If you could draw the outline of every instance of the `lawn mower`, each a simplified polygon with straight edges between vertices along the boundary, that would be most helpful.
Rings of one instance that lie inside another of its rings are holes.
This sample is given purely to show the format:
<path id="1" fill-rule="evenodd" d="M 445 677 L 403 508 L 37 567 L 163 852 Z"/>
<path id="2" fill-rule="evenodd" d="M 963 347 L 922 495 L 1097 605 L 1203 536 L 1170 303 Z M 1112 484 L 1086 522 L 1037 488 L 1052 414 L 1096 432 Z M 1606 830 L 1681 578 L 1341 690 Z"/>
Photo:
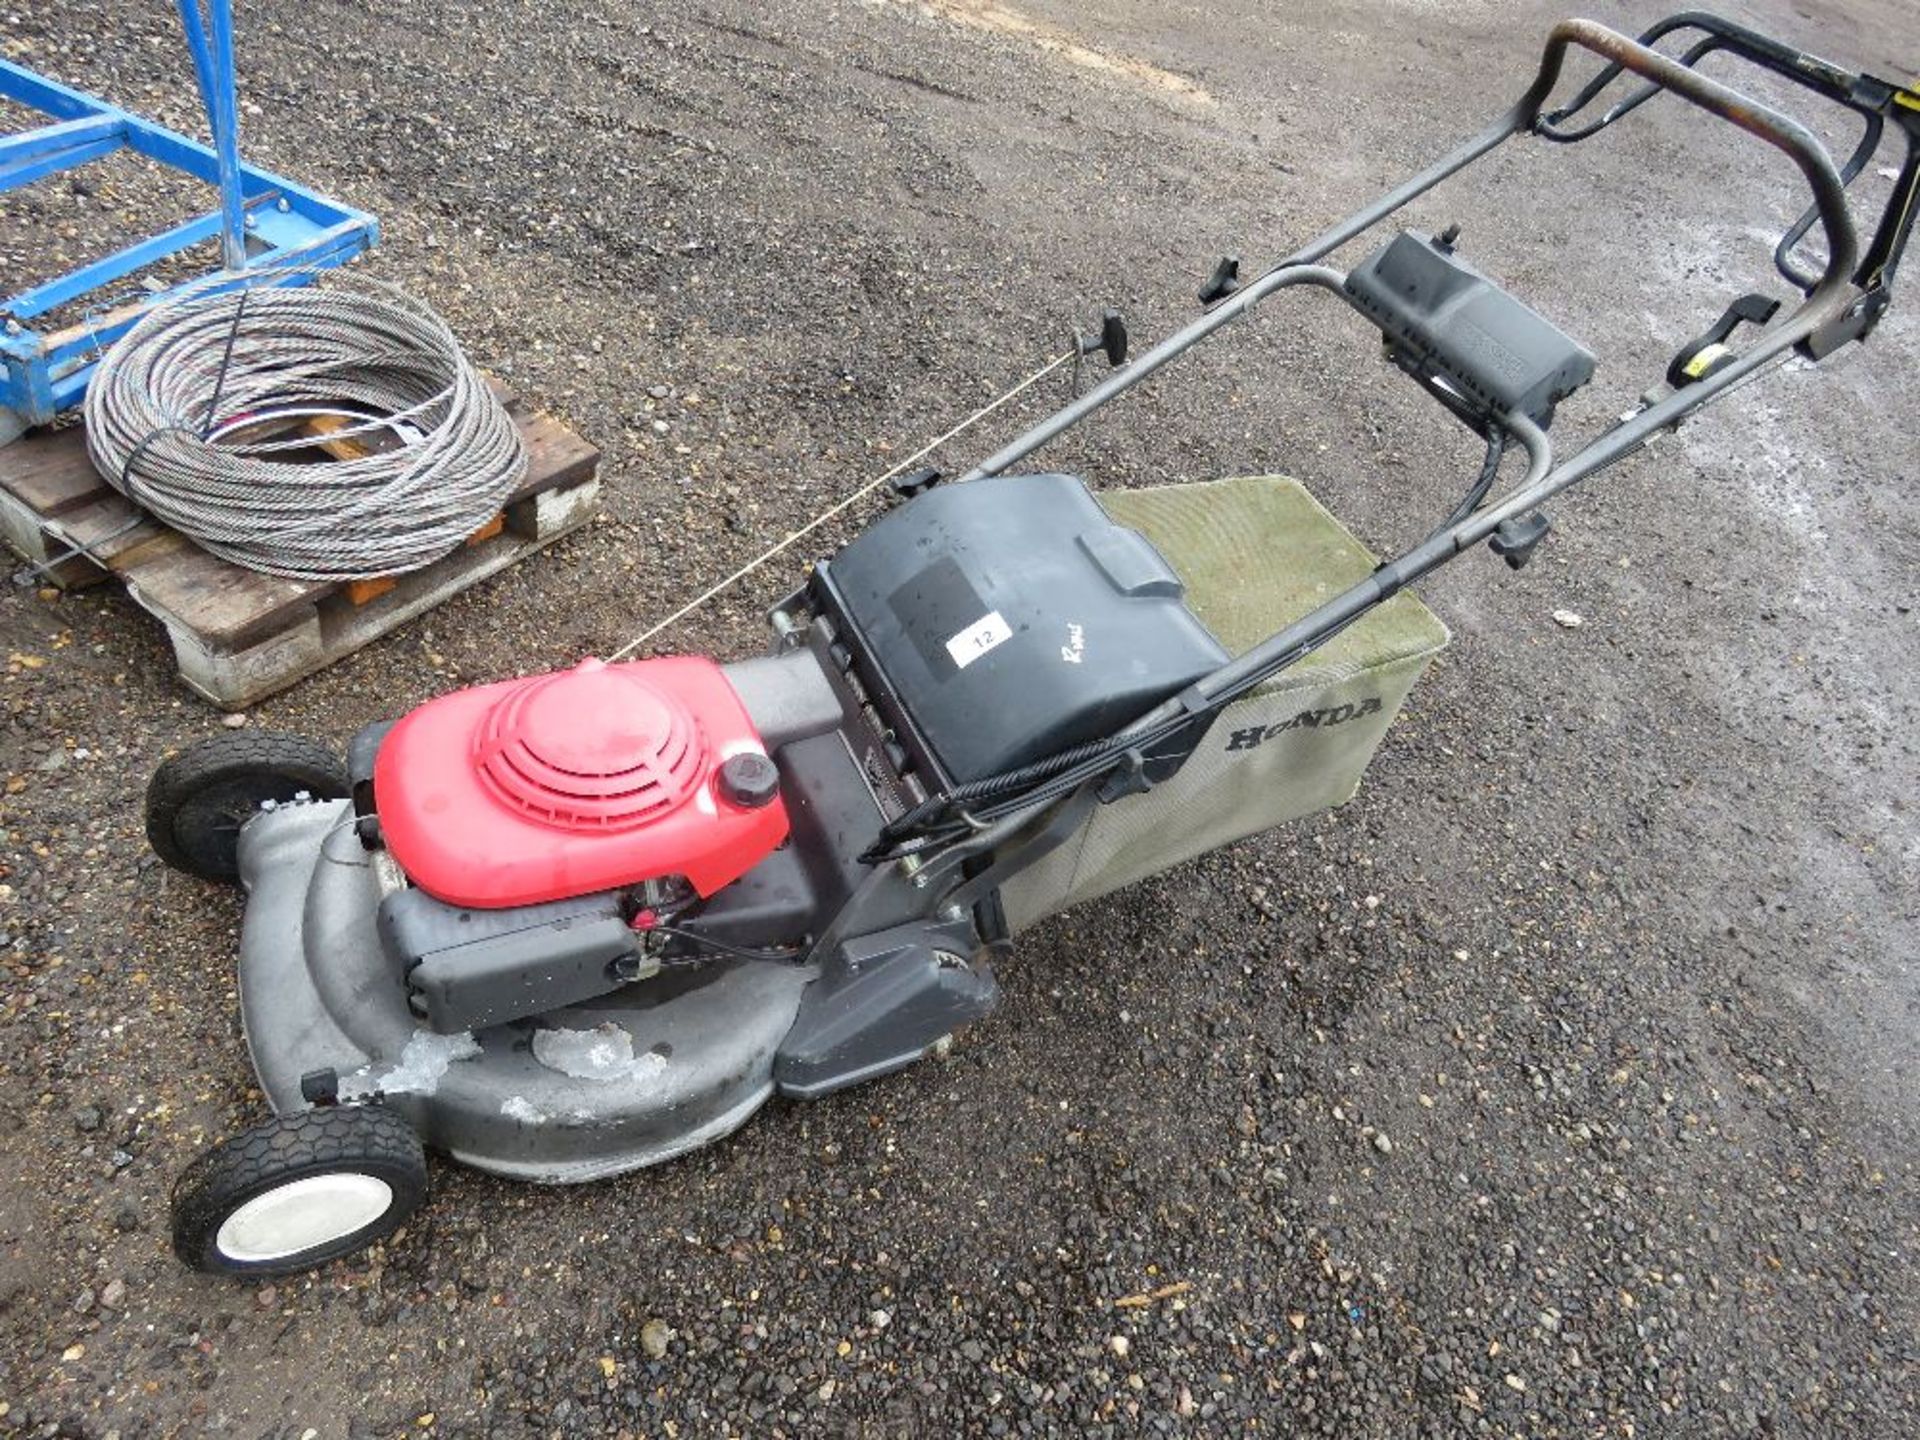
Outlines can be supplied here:
<path id="1" fill-rule="evenodd" d="M 686 655 L 599 662 L 454 692 L 353 736 L 343 756 L 310 739 L 231 730 L 166 760 L 151 781 L 146 818 L 152 846 L 174 867 L 245 888 L 239 979 L 243 1033 L 273 1118 L 200 1154 L 175 1186 L 172 1240 L 187 1265 L 236 1274 L 290 1273 L 388 1237 L 424 1199 L 426 1147 L 483 1170 L 549 1184 L 588 1181 L 663 1161 L 727 1135 L 774 1096 L 813 1100 L 910 1065 L 992 1010 L 1012 938 L 1049 915 L 1345 798 L 1445 631 L 1408 587 L 1482 542 L 1518 569 L 1549 531 L 1543 504 L 1790 355 L 1815 362 L 1871 332 L 1884 312 L 1920 194 L 1920 93 L 1821 61 L 1721 18 L 1689 12 L 1632 39 L 1582 19 L 1553 28 L 1534 82 L 1485 131 L 1255 278 L 1224 258 L 1205 285 L 1199 317 L 1129 363 L 1118 317 L 1076 348 L 1114 362 L 1102 379 L 965 474 L 896 476 L 897 502 L 771 608 L 768 652 L 728 664 Z M 1772 257 L 1794 303 L 1743 295 L 1622 415 L 1562 460 L 1547 436 L 1557 405 L 1594 375 L 1593 353 L 1461 256 L 1456 233 L 1393 232 L 1346 272 L 1325 259 L 1512 136 L 1569 144 L 1600 132 L 1662 92 L 1736 125 L 1794 162 L 1813 196 Z M 1389 361 L 1486 443 L 1486 462 L 1448 516 L 1419 545 L 1379 563 L 1292 481 L 1254 478 L 1096 494 L 1071 474 L 1014 472 L 1034 451 L 1282 290 L 1336 296 L 1379 332 Z M 1843 167 L 1802 124 L 1700 72 L 1706 58 L 1724 55 L 1854 113 L 1862 136 Z M 1904 141 L 1889 200 L 1863 250 L 1846 193 L 1893 133 Z M 1546 109 L 1570 48 L 1593 52 L 1603 67 L 1561 107 Z M 1503 456 L 1525 471 L 1495 495 Z"/>

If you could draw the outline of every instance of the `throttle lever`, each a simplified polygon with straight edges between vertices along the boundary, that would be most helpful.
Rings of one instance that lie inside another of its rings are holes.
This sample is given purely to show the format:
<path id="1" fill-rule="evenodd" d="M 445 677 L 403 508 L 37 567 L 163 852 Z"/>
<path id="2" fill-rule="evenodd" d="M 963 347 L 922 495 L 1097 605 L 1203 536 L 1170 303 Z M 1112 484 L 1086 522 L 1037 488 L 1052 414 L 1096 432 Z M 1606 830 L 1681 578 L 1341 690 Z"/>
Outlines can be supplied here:
<path id="1" fill-rule="evenodd" d="M 1761 327 L 1770 322 L 1779 309 L 1779 300 L 1759 293 L 1748 293 L 1735 299 L 1709 329 L 1685 346 L 1675 355 L 1666 372 L 1666 382 L 1676 390 L 1707 378 L 1734 360 L 1737 354 L 1724 343 L 1739 325 L 1746 322 Z"/>

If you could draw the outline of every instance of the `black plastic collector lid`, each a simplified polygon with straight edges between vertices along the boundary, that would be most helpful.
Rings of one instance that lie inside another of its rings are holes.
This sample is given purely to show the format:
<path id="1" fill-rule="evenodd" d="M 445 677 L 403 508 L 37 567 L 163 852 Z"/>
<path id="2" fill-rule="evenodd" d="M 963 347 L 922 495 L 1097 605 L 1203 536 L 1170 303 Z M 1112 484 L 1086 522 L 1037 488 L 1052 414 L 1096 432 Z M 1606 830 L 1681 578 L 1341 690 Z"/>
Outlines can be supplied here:
<path id="1" fill-rule="evenodd" d="M 1076 476 L 1048 474 L 993 478 L 928 490 L 879 520 L 818 572 L 826 595 L 885 694 L 954 784 L 1003 772 L 1083 742 L 1107 736 L 1230 658 L 1183 602 L 1183 585 L 1155 548 L 1137 532 L 1114 523 Z"/>

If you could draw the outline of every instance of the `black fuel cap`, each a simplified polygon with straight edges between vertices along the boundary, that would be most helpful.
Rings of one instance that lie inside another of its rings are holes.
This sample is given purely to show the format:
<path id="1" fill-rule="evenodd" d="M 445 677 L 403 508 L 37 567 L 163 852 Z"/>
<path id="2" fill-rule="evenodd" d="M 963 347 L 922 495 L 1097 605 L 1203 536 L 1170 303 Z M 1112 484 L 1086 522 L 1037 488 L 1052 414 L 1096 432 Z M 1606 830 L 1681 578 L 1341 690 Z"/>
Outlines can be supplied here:
<path id="1" fill-rule="evenodd" d="M 748 752 L 735 755 L 724 761 L 719 770 L 718 785 L 721 796 L 735 806 L 750 809 L 760 808 L 769 804 L 777 797 L 779 789 L 778 769 L 770 758 L 762 754 Z"/>

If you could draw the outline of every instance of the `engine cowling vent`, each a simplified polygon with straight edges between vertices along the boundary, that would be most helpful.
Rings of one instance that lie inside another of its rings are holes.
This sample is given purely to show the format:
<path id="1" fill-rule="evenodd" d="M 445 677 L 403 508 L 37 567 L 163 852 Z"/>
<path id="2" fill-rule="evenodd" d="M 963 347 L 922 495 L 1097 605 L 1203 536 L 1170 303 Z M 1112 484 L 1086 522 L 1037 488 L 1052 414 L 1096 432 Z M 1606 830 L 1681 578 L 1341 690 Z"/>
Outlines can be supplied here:
<path id="1" fill-rule="evenodd" d="M 476 769 L 500 800 L 560 829 L 612 831 L 634 827 L 685 804 L 700 783 L 707 749 L 698 720 L 677 697 L 653 686 L 638 673 L 589 661 L 572 670 L 543 677 L 512 690 L 493 706 L 477 739 Z"/>
<path id="2" fill-rule="evenodd" d="M 701 657 L 665 657 L 612 665 L 590 659 L 566 671 L 478 687 L 437 698 L 397 721 L 381 740 L 373 768 L 373 801 L 387 849 L 417 888 L 450 905 L 487 909 L 534 905 L 677 876 L 704 897 L 739 878 L 773 851 L 789 833 L 777 772 L 739 697 L 719 666 Z M 758 760 L 772 784 L 744 786 L 726 771 Z"/>

